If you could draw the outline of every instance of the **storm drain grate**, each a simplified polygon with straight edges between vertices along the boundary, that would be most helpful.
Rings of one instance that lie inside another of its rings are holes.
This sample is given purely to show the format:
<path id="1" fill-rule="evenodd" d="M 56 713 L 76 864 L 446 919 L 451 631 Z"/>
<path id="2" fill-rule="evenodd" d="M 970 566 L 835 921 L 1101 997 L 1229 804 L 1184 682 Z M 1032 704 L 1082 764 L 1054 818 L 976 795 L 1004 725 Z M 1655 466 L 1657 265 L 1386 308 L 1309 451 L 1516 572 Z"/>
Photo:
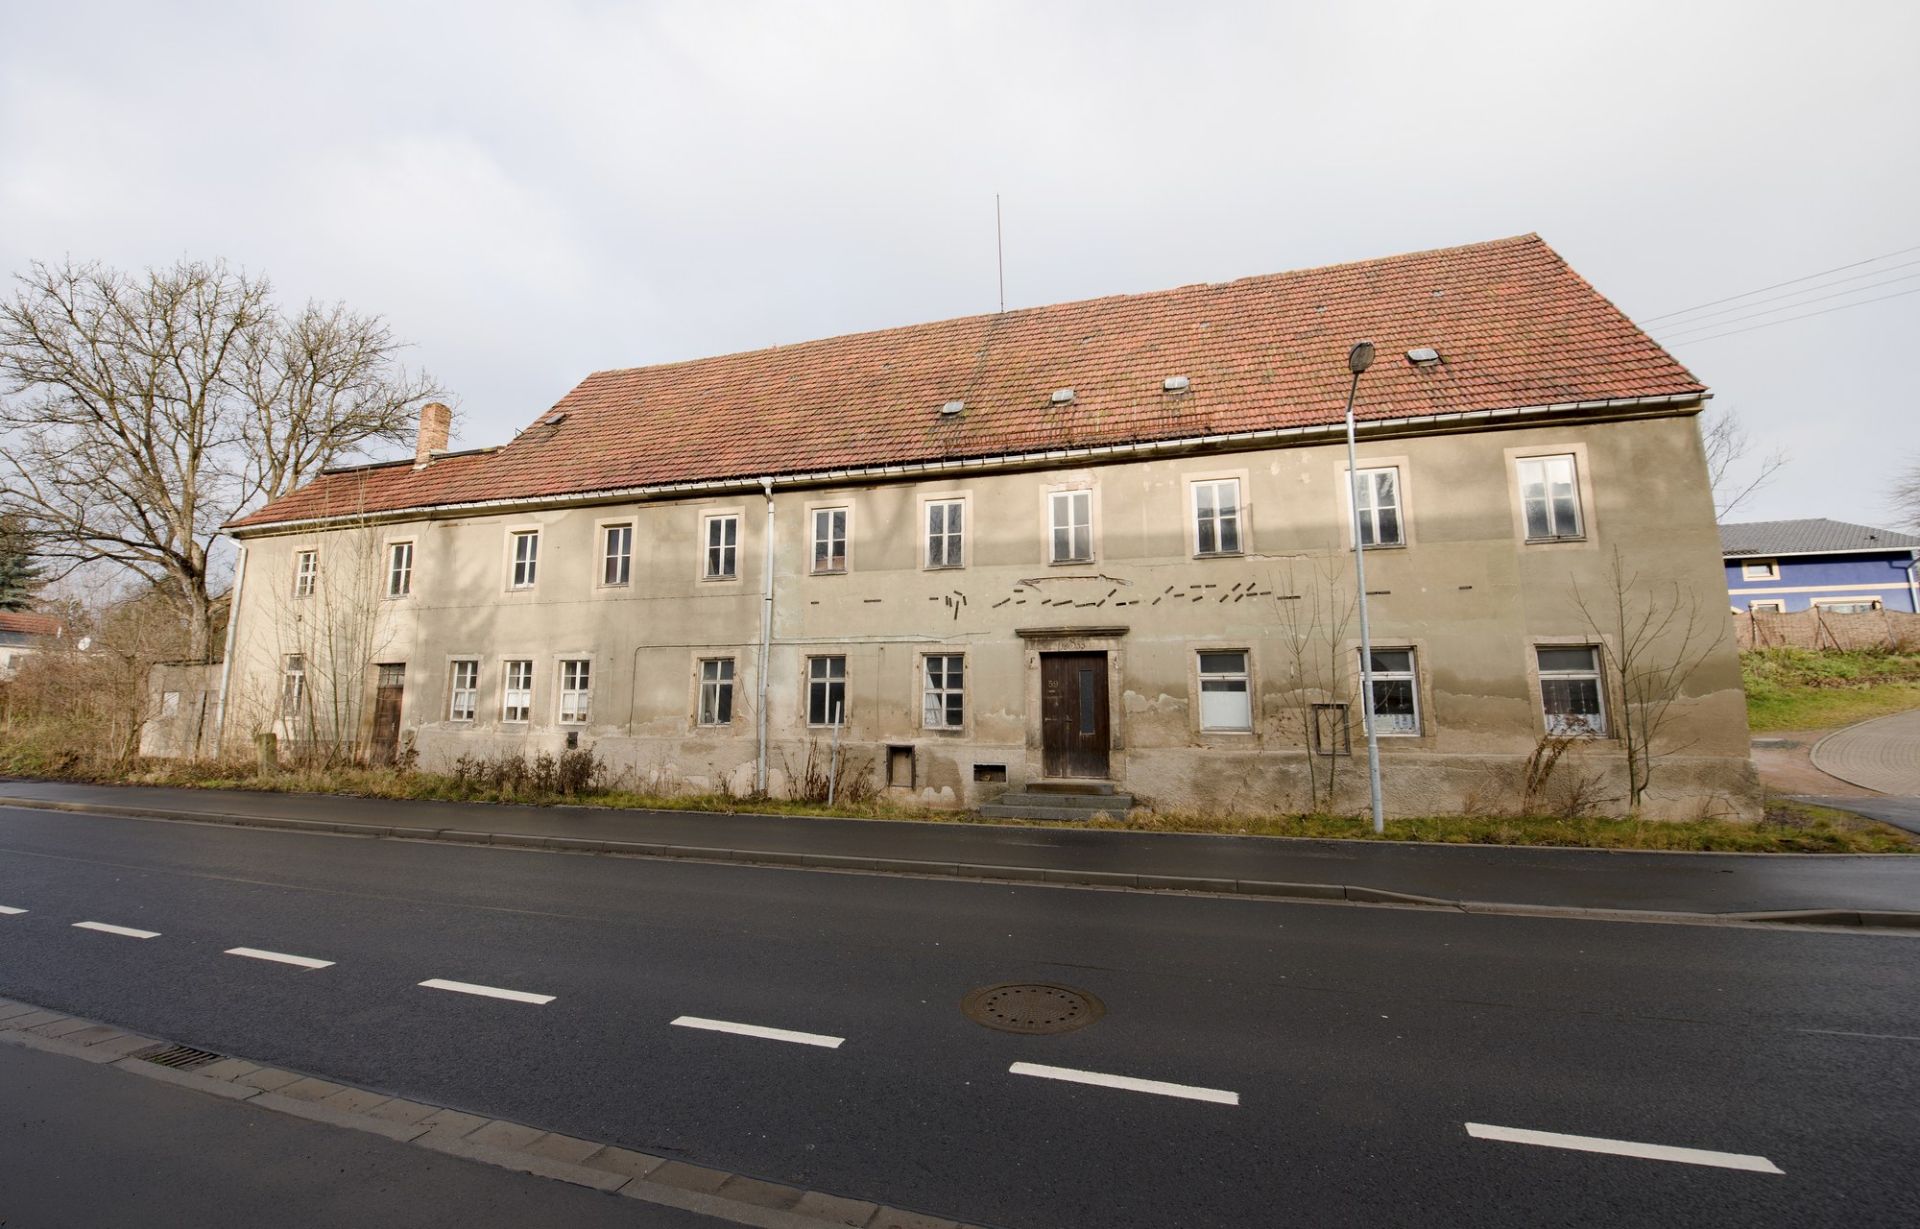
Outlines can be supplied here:
<path id="1" fill-rule="evenodd" d="M 161 1044 L 136 1052 L 129 1056 L 142 1061 L 178 1070 L 192 1070 L 219 1061 L 223 1055 L 183 1045 L 173 1044 Z"/>
<path id="2" fill-rule="evenodd" d="M 967 1017 L 987 1027 L 1023 1034 L 1057 1034 L 1080 1028 L 1100 1018 L 1106 1011 L 1101 1001 L 1088 992 L 1060 985 L 1041 983 L 1005 983 L 974 990 L 963 999 L 962 1010 Z"/>

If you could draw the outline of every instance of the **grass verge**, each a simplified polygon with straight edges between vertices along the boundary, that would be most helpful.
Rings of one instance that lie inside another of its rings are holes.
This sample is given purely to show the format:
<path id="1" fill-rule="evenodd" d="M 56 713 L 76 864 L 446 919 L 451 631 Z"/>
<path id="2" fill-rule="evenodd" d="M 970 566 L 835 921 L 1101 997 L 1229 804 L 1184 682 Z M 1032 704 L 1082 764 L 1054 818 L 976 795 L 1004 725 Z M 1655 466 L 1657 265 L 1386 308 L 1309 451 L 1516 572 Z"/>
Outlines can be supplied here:
<path id="1" fill-rule="evenodd" d="M 1920 706 L 1920 655 L 1874 651 L 1817 651 L 1789 648 L 1751 650 L 1741 655 L 1750 727 L 1756 733 L 1834 728 Z"/>

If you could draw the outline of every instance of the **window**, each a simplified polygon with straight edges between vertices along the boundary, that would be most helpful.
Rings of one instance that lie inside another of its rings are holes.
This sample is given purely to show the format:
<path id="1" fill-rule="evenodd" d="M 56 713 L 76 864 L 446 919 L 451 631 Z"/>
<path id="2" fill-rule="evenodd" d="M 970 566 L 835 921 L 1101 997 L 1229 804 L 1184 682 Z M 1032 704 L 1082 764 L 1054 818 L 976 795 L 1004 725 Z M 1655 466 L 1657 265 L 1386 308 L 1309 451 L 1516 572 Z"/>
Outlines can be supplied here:
<path id="1" fill-rule="evenodd" d="M 523 723 L 530 720 L 533 679 L 533 665 L 532 660 L 507 660 L 504 665 L 504 679 L 502 720 L 506 722 Z"/>
<path id="2" fill-rule="evenodd" d="M 846 570 L 846 548 L 847 508 L 822 508 L 813 511 L 813 557 L 812 570 L 816 573 L 842 572 Z"/>
<path id="3" fill-rule="evenodd" d="M 935 501 L 926 503 L 927 527 L 926 565 L 930 568 L 956 568 L 964 566 L 963 528 L 964 502 L 959 500 Z"/>
<path id="4" fill-rule="evenodd" d="M 1824 598 L 1814 599 L 1811 604 L 1816 610 L 1827 613 L 1858 613 L 1876 611 L 1882 609 L 1882 600 L 1876 597 L 1863 597 L 1861 598 Z"/>
<path id="5" fill-rule="evenodd" d="M 961 729 L 964 724 L 964 655 L 929 655 L 924 658 L 923 727 L 930 729 Z"/>
<path id="6" fill-rule="evenodd" d="M 591 694 L 591 663 L 583 659 L 567 659 L 560 662 L 560 691 L 558 721 L 564 724 L 584 724 L 589 718 Z"/>
<path id="7" fill-rule="evenodd" d="M 539 531 L 525 531 L 512 534 L 512 561 L 511 588 L 532 588 L 536 582 L 539 544 Z"/>
<path id="8" fill-rule="evenodd" d="M 450 694 L 449 721 L 472 721 L 476 716 L 479 664 L 477 660 L 468 659 L 452 661 Z"/>
<path id="9" fill-rule="evenodd" d="M 1774 560 L 1759 560 L 1757 561 L 1743 561 L 1742 566 L 1742 575 L 1744 580 L 1775 580 L 1779 579 L 1778 563 Z"/>
<path id="10" fill-rule="evenodd" d="M 731 658 L 701 660 L 700 665 L 700 683 L 698 723 L 704 726 L 729 725 L 732 720 L 735 661 Z"/>
<path id="11" fill-rule="evenodd" d="M 285 658 L 281 699 L 281 716 L 291 721 L 297 721 L 304 715 L 306 694 L 306 671 L 304 655 L 289 655 Z"/>
<path id="12" fill-rule="evenodd" d="M 1088 562 L 1092 560 L 1091 531 L 1091 490 L 1057 491 L 1050 494 L 1050 561 L 1055 563 L 1068 562 Z"/>
<path id="13" fill-rule="evenodd" d="M 842 656 L 809 657 L 808 724 L 814 726 L 844 725 L 846 690 L 846 658 Z"/>
<path id="14" fill-rule="evenodd" d="M 1375 732 L 1381 736 L 1417 736 L 1420 732 L 1417 680 L 1413 649 L 1373 649 L 1370 665 L 1372 701 L 1371 711 Z"/>
<path id="15" fill-rule="evenodd" d="M 705 522 L 705 553 L 704 576 L 709 579 L 732 579 L 738 576 L 737 563 L 739 516 L 709 516 Z M 842 558 L 839 567 L 844 567 L 844 519 L 841 526 Z"/>
<path id="16" fill-rule="evenodd" d="M 625 586 L 630 583 L 633 528 L 632 524 L 617 524 L 604 527 L 602 585 L 607 586 Z"/>
<path id="17" fill-rule="evenodd" d="M 162 697 L 161 718 L 170 718 L 178 716 L 180 707 L 180 693 L 176 691 L 165 691 Z"/>
<path id="18" fill-rule="evenodd" d="M 315 590 L 317 575 L 317 551 L 307 550 L 295 553 L 295 573 L 293 595 L 297 598 L 311 597 Z"/>
<path id="19" fill-rule="evenodd" d="M 401 597 L 410 595 L 414 548 L 413 542 L 392 543 L 389 549 L 389 563 L 386 592 L 388 597 Z"/>
<path id="20" fill-rule="evenodd" d="M 1528 540 L 1576 539 L 1583 535 L 1574 455 L 1521 458 L 1516 462 Z"/>
<path id="21" fill-rule="evenodd" d="M 1748 608 L 1750 612 L 1785 613 L 1785 604 L 1783 600 L 1751 600 Z"/>
<path id="22" fill-rule="evenodd" d="M 1365 546 L 1398 546 L 1404 543 L 1397 467 L 1358 470 L 1355 490 L 1361 543 Z"/>
<path id="23" fill-rule="evenodd" d="M 1239 481 L 1234 479 L 1193 483 L 1196 531 L 1196 552 L 1202 555 L 1237 554 L 1241 551 Z"/>
<path id="24" fill-rule="evenodd" d="M 1243 651 L 1203 651 L 1198 654 L 1200 695 L 1200 722 L 1202 730 L 1251 731 L 1252 721 L 1247 654 Z"/>
<path id="25" fill-rule="evenodd" d="M 1606 724 L 1599 667 L 1599 650 L 1591 646 L 1576 647 L 1540 647 L 1537 651 L 1543 710 L 1547 731 L 1552 734 L 1605 736 Z"/>

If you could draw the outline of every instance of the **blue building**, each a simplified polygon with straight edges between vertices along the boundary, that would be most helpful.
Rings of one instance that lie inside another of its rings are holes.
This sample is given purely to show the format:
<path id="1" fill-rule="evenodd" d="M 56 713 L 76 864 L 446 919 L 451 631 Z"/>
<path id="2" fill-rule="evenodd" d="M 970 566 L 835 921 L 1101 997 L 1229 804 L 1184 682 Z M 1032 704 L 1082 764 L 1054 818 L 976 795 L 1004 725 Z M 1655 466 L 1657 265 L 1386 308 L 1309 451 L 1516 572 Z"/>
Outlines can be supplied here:
<path id="1" fill-rule="evenodd" d="M 1920 610 L 1916 564 L 1920 564 L 1920 537 L 1825 519 L 1721 524 L 1723 554 L 1732 608 L 1737 612 L 1751 610 L 1798 611 L 1813 608 L 1836 612 L 1882 609 L 1904 611 Z"/>

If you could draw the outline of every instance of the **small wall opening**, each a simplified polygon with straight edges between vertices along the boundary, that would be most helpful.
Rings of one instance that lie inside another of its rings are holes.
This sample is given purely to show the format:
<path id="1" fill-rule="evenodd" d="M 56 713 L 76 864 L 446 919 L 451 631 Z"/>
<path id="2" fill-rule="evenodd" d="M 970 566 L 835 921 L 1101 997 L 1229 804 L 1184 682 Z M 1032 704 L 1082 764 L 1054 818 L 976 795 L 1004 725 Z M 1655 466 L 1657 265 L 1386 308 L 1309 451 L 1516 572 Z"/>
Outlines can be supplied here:
<path id="1" fill-rule="evenodd" d="M 887 749 L 887 783 L 890 788 L 901 788 L 910 789 L 914 787 L 915 749 L 910 745 L 890 745 Z"/>
<path id="2" fill-rule="evenodd" d="M 973 780 L 978 783 L 1004 783 L 1007 779 L 1007 769 L 1005 764 L 977 763 L 973 767 Z"/>

